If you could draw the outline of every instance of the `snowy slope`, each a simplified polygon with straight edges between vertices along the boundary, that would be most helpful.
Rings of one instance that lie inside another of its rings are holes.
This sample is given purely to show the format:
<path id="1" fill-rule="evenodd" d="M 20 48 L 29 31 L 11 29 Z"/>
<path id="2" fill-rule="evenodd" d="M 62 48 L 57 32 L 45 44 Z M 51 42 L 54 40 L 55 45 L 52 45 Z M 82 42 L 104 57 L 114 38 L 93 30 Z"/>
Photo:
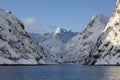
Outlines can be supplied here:
<path id="1" fill-rule="evenodd" d="M 104 32 L 100 35 L 94 48 L 91 52 L 89 56 L 86 60 L 86 64 L 94 64 L 92 65 L 96 64 L 96 65 L 100 64 L 104 64 L 109 65 L 114 64 L 112 65 L 120 64 L 120 0 L 117 0 L 117 3 L 112 17 L 111 18 L 103 31 Z"/>
<path id="2" fill-rule="evenodd" d="M 69 31 L 68 30 L 57 27 L 55 31 L 52 33 L 46 33 L 42 35 L 41 34 L 33 33 L 29 33 L 33 40 L 37 42 L 38 43 L 40 44 L 38 45 L 42 45 L 45 51 L 44 56 L 45 54 L 45 56 L 48 60 L 49 62 L 50 60 L 52 61 L 47 63 L 52 63 L 50 62 L 55 63 L 62 62 L 62 58 L 64 51 L 65 47 L 64 49 L 64 46 L 67 42 L 69 40 L 73 37 L 79 33 L 75 32 Z"/>
<path id="3" fill-rule="evenodd" d="M 99 35 L 101 34 L 104 27 L 108 21 L 109 19 L 110 18 L 102 15 L 96 15 L 94 16 L 93 16 L 91 20 L 87 26 L 87 28 L 83 31 L 74 37 L 69 41 L 68 42 L 65 46 L 66 50 L 65 48 L 66 52 L 65 52 L 66 54 L 64 56 L 64 63 L 74 63 L 81 64 L 85 64 L 85 60 L 89 54 L 91 50 L 94 46 L 97 41 Z"/>
<path id="4" fill-rule="evenodd" d="M 0 64 L 37 64 L 42 60 L 43 48 L 39 46 L 34 42 L 31 40 L 30 36 L 26 33 L 24 29 L 24 25 L 9 11 L 2 9 L 0 9 Z"/>

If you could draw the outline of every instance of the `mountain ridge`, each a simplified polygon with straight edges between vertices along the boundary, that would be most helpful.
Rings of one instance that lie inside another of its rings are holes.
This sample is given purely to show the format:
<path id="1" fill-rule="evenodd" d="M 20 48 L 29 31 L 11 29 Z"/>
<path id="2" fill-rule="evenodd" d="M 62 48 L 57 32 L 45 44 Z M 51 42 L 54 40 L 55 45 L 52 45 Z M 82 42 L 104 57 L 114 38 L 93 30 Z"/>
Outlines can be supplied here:
<path id="1" fill-rule="evenodd" d="M 49 62 L 48 63 L 48 64 L 51 63 L 55 63 L 62 62 L 62 58 L 61 60 L 63 54 L 64 48 L 64 44 L 68 42 L 67 41 L 79 33 L 75 32 L 72 32 L 72 31 L 57 27 L 55 30 L 55 31 L 48 33 L 42 34 L 44 35 L 38 34 L 29 33 L 33 40 L 35 40 L 38 44 L 42 45 L 45 51 L 44 55 L 45 55 L 47 60 L 49 60 L 47 61 L 52 60 Z"/>
<path id="2" fill-rule="evenodd" d="M 113 14 L 109 21 L 105 27 L 102 34 L 100 35 L 97 41 L 96 45 L 91 52 L 86 60 L 86 64 L 99 65 L 119 65 L 120 63 L 119 52 L 120 54 L 119 49 L 120 43 L 119 39 L 120 35 L 119 30 L 120 30 L 119 25 L 120 27 L 120 11 L 119 13 L 120 9 L 120 0 L 117 0 L 116 6 L 114 10 Z"/>
<path id="3" fill-rule="evenodd" d="M 1 42 L 0 47 L 0 64 L 41 64 L 38 62 L 43 59 L 42 56 L 43 52 L 43 48 L 35 43 L 35 42 L 32 41 L 30 37 L 24 29 L 24 26 L 21 21 L 16 18 L 12 13 L 12 12 L 9 11 L 4 9 L 0 9 L 0 44 Z"/>
<path id="4" fill-rule="evenodd" d="M 94 42 L 95 41 L 97 41 L 97 38 L 100 33 L 101 33 L 103 29 L 106 24 L 103 23 L 107 23 L 107 22 L 109 18 L 109 17 L 102 15 L 94 15 L 91 19 L 91 20 L 88 24 L 86 29 L 79 33 L 75 33 L 69 30 L 64 29 L 57 27 L 56 30 L 50 33 L 43 34 L 43 39 L 39 34 L 38 40 L 37 42 L 44 47 L 44 48 L 46 52 L 46 54 L 45 55 L 49 58 L 47 59 L 51 59 L 53 62 L 62 63 L 73 61 L 76 62 L 81 60 L 79 59 L 84 59 L 82 58 L 80 56 L 79 50 L 83 50 L 81 52 L 86 52 L 85 51 L 85 50 L 90 50 L 87 53 L 83 54 L 83 53 L 82 54 L 81 56 L 85 56 L 85 54 L 89 55 L 88 54 L 91 49 L 92 46 L 93 48 Z M 33 40 L 37 40 L 37 39 L 33 38 L 36 36 L 31 34 L 30 34 L 33 39 Z M 83 44 L 85 45 L 84 46 L 79 47 L 79 45 L 83 45 Z M 86 45 L 87 45 L 90 47 L 86 48 L 84 47 L 86 47 L 85 44 Z M 79 62 L 79 64 L 84 64 L 81 62 Z M 47 36 L 46 39 L 45 38 L 44 40 L 45 36 Z M 71 38 L 71 34 L 73 35 Z M 77 50 L 77 54 L 76 56 L 76 52 Z M 96 35 L 97 32 L 98 35 Z M 72 49 L 73 46 L 73 51 Z M 70 34 L 70 38 L 69 36 Z M 87 49 L 89 48 L 91 48 L 89 49 Z"/>
<path id="5" fill-rule="evenodd" d="M 65 62 L 67 62 L 71 61 L 73 63 L 81 64 L 85 64 L 85 63 L 84 59 L 87 58 L 88 54 L 89 56 L 89 53 L 94 46 L 96 41 L 97 41 L 97 39 L 99 35 L 100 34 L 101 34 L 104 27 L 109 19 L 110 18 L 102 15 L 94 15 L 91 19 L 87 26 L 84 30 L 74 37 L 65 45 L 66 47 L 66 53 L 69 53 L 65 56 L 69 58 L 68 59 L 64 58 L 66 59 Z M 105 18 L 104 19 L 104 20 L 101 19 Z"/>

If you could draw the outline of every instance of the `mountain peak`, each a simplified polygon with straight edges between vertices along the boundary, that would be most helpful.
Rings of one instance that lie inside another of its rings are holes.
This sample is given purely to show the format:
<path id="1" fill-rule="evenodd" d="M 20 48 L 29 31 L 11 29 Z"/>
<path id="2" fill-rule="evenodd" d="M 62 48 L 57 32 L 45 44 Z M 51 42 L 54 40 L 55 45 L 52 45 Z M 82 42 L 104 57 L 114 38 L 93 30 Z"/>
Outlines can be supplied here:
<path id="1" fill-rule="evenodd" d="M 53 35 L 56 35 L 63 32 L 66 32 L 67 30 L 59 27 L 58 26 L 55 30 Z"/>
<path id="2" fill-rule="evenodd" d="M 116 6 L 112 16 L 109 21 L 104 28 L 102 32 L 102 34 L 100 34 L 97 40 L 97 43 L 94 44 L 96 44 L 91 51 L 89 55 L 89 57 L 87 57 L 86 62 L 87 64 L 98 65 L 119 65 L 120 63 L 120 55 L 119 57 L 120 53 L 120 0 L 117 0 Z"/>
<path id="3" fill-rule="evenodd" d="M 95 20 L 99 19 L 98 20 L 104 24 L 106 24 L 108 22 L 109 18 L 109 17 L 101 14 L 99 15 L 97 15 L 97 14 L 93 16 L 91 20 L 91 21 Z"/>

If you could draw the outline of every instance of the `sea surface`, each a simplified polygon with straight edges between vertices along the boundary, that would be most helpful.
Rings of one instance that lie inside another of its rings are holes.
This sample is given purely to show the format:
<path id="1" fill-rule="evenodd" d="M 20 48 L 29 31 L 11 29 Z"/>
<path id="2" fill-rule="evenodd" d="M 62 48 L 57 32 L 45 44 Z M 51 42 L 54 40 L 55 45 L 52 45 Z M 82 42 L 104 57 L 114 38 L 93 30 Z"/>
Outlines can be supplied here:
<path id="1" fill-rule="evenodd" d="M 42 66 L 0 66 L 0 80 L 120 80 L 120 67 L 118 66 L 89 66 L 73 65 L 46 65 Z"/>

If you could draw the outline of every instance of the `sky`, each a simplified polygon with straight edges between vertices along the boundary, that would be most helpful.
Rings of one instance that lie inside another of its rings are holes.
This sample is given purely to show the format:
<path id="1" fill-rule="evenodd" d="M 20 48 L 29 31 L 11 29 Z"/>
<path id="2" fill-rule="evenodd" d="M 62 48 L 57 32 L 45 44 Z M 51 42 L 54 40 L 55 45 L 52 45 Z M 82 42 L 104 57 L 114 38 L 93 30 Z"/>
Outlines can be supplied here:
<path id="1" fill-rule="evenodd" d="M 90 20 L 93 15 L 98 14 L 102 14 L 107 16 L 111 16 L 115 6 L 116 0 L 0 0 L 0 8 L 3 8 L 12 11 L 12 13 L 16 16 L 23 22 L 25 26 L 27 31 L 30 32 L 43 33 L 55 30 L 56 27 L 59 27 L 74 31 L 75 32 L 79 32 L 83 30 L 86 26 Z"/>

